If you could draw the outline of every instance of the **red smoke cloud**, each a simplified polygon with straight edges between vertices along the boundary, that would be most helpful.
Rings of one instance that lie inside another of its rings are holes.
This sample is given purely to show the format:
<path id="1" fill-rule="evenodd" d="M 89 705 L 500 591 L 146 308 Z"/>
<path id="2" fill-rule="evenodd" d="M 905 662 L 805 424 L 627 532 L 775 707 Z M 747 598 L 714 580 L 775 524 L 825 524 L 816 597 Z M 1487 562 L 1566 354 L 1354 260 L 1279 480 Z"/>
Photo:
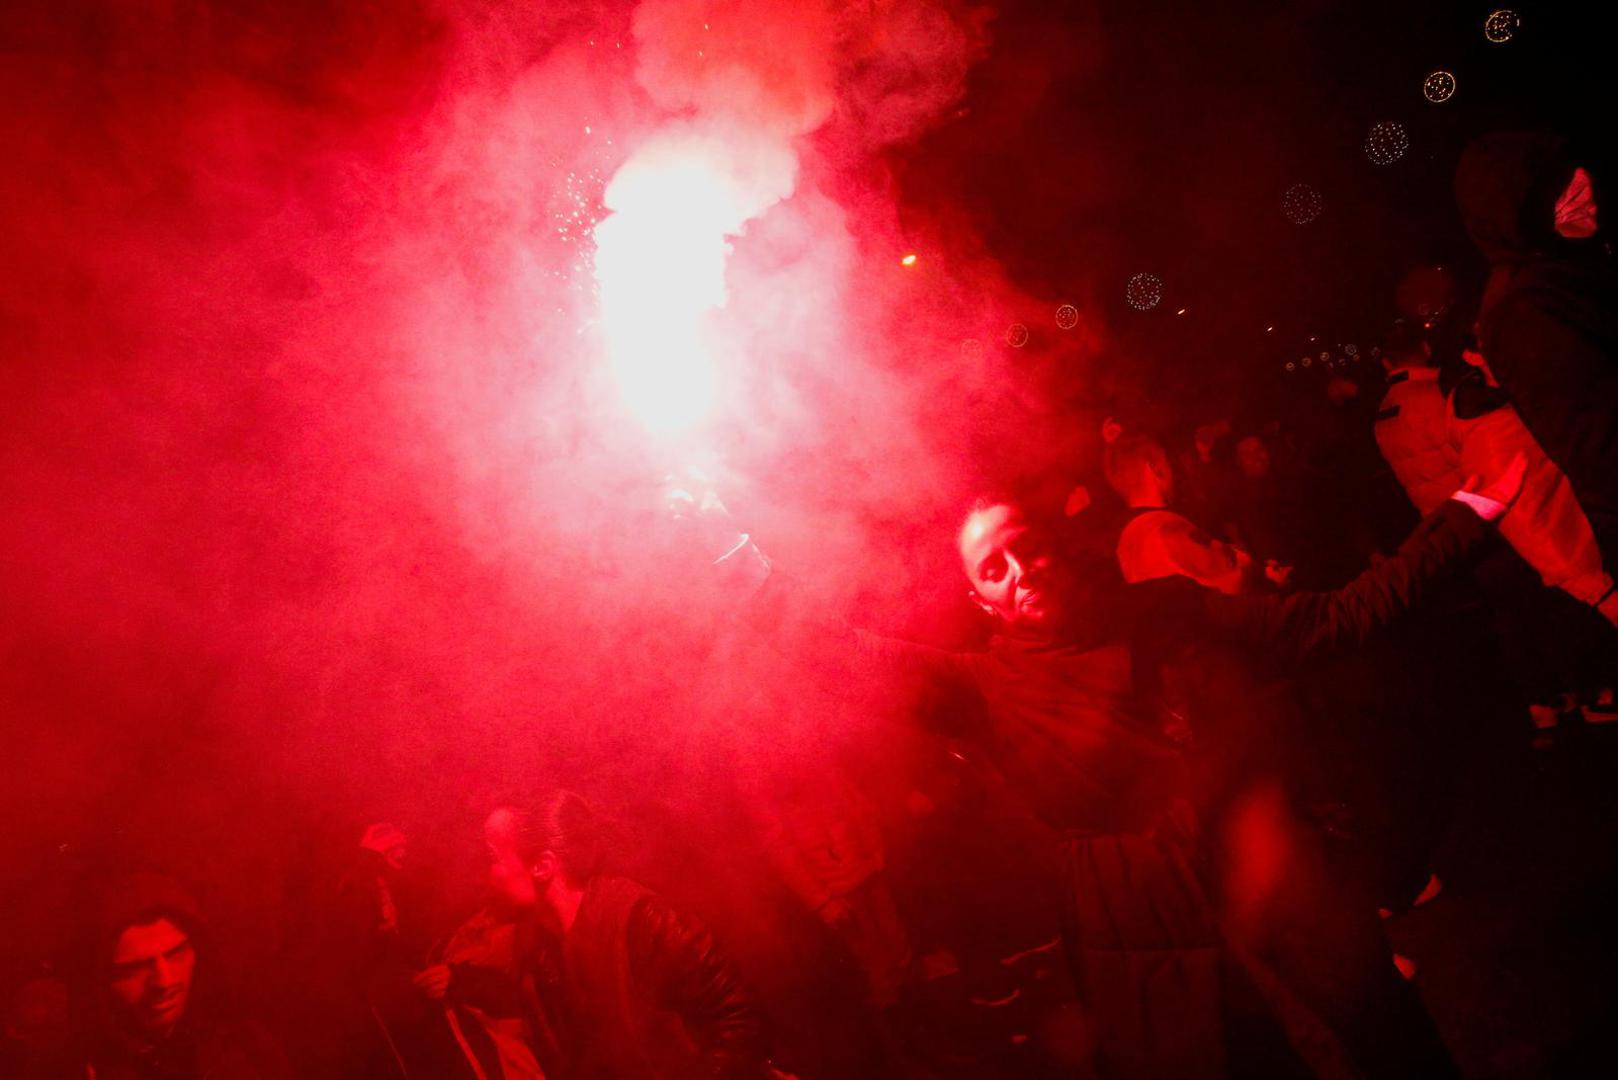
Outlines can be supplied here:
<path id="1" fill-rule="evenodd" d="M 5 142 L 0 471 L 6 704 L 22 774 L 7 791 L 55 834 L 107 828 L 99 809 L 148 805 L 153 836 L 182 832 L 233 799 L 278 798 L 306 808 L 408 793 L 423 806 L 629 752 L 650 761 L 695 752 L 736 704 L 710 647 L 709 632 L 740 597 L 713 598 L 671 552 L 656 493 L 664 471 L 702 464 L 761 543 L 831 607 L 891 625 L 912 624 L 915 589 L 948 596 L 946 523 L 979 474 L 972 449 L 1009 431 L 1045 431 L 1033 384 L 1009 377 L 999 344 L 1015 295 L 961 222 L 902 225 L 884 154 L 949 115 L 993 29 L 988 9 L 919 0 L 867 4 L 650 1 L 638 5 L 446 4 L 364 13 L 280 5 L 172 6 L 19 17 L 6 70 Z M 705 315 L 718 370 L 714 411 L 675 439 L 635 423 L 608 364 L 593 244 L 628 169 L 696 140 L 744 188 L 724 229 L 724 301 Z"/>

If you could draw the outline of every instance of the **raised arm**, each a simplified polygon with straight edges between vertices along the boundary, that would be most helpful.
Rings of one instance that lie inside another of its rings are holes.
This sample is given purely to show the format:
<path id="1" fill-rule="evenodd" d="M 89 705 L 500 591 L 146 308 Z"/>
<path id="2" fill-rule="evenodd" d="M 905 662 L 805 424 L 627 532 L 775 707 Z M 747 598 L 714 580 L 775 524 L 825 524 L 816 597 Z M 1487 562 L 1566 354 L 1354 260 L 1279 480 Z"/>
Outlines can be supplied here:
<path id="1" fill-rule="evenodd" d="M 1361 642 L 1421 601 L 1432 586 L 1444 578 L 1487 533 L 1487 524 L 1505 514 L 1520 491 L 1526 461 L 1519 454 L 1493 484 L 1479 492 L 1459 491 L 1425 518 L 1392 558 L 1379 561 L 1348 584 L 1334 591 L 1271 595 L 1229 596 L 1208 592 L 1196 595 L 1209 621 L 1248 640 L 1296 658 Z"/>
<path id="2" fill-rule="evenodd" d="M 752 626 L 783 652 L 805 652 L 831 666 L 838 677 L 902 680 L 914 685 L 950 692 L 975 691 L 975 655 L 952 651 L 878 634 L 820 614 L 789 577 L 776 572 L 752 598 L 747 615 Z"/>
<path id="3" fill-rule="evenodd" d="M 973 654 L 949 651 L 878 634 L 827 616 L 806 594 L 805 587 L 777 569 L 752 536 L 738 527 L 721 501 L 712 491 L 702 490 L 697 494 L 679 486 L 669 491 L 666 502 L 677 520 L 688 523 L 693 540 L 710 552 L 711 571 L 726 595 L 745 597 L 740 615 L 760 635 L 782 653 L 811 655 L 838 677 L 896 678 L 948 691 L 975 689 Z"/>

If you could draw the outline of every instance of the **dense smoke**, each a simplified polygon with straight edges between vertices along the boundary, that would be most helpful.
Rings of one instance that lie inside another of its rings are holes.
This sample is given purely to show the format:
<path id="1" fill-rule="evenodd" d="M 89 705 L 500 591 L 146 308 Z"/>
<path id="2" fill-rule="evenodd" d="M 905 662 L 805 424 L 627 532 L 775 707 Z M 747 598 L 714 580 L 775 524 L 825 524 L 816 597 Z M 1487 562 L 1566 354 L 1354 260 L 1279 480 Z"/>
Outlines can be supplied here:
<path id="1" fill-rule="evenodd" d="M 637 5 L 454 4 L 368 10 L 261 4 L 31 12 L 8 27 L 6 140 L 0 470 L 4 706 L 12 744 L 6 857 L 122 844 L 125 858 L 181 862 L 207 852 L 220 875 L 257 868 L 297 821 L 403 814 L 411 825 L 471 816 L 479 800 L 545 777 L 606 791 L 673 769 L 728 769 L 733 731 L 769 704 L 744 688 L 772 661 L 753 649 L 711 652 L 744 598 L 705 580 L 661 506 L 662 478 L 698 470 L 784 570 L 832 613 L 915 630 L 916 596 L 947 597 L 948 523 L 979 476 L 969 452 L 984 433 L 1029 428 L 1028 393 L 1001 370 L 1009 288 L 962 221 L 932 231 L 905 225 L 883 155 L 949 117 L 993 31 L 990 10 L 922 0 L 860 4 L 651 0 Z M 675 330 L 668 294 L 702 268 L 708 292 L 687 331 L 710 367 L 703 408 L 662 429 L 643 410 L 685 385 L 655 355 Z M 601 269 L 636 219 L 701 232 L 708 263 L 654 267 L 615 293 Z M 268 805 L 286 814 L 245 846 L 240 831 Z M 611 362 L 626 326 L 642 370 Z"/>

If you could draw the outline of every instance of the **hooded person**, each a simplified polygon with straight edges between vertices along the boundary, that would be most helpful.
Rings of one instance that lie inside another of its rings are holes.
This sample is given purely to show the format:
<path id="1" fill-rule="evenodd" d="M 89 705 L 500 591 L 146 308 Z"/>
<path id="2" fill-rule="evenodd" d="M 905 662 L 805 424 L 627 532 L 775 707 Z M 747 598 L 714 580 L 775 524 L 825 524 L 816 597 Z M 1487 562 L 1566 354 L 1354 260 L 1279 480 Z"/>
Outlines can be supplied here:
<path id="1" fill-rule="evenodd" d="M 1473 142 L 1461 157 L 1456 178 L 1457 200 L 1468 231 L 1492 267 L 1479 315 L 1478 338 L 1493 373 L 1510 396 L 1525 426 L 1567 477 L 1592 527 L 1606 567 L 1618 561 L 1618 272 L 1599 234 L 1593 183 L 1560 136 L 1529 132 L 1495 132 Z"/>
<path id="2" fill-rule="evenodd" d="M 174 880 L 153 873 L 136 873 L 110 883 L 99 897 L 90 934 L 87 1043 L 86 1056 L 91 1072 L 99 1080 L 269 1080 L 291 1075 L 276 1041 L 259 1024 L 227 1016 L 217 980 L 216 959 L 197 905 L 188 892 Z"/>
<path id="3" fill-rule="evenodd" d="M 1397 323 L 1384 344 L 1383 359 L 1389 382 L 1373 429 L 1378 447 L 1417 511 L 1426 515 L 1470 476 L 1495 474 L 1518 453 L 1528 462 L 1523 491 L 1511 515 L 1501 522 L 1500 534 L 1539 575 L 1547 587 L 1558 588 L 1585 605 L 1596 606 L 1609 621 L 1618 620 L 1618 596 L 1612 595 L 1612 576 L 1606 571 L 1590 524 L 1568 480 L 1527 429 L 1507 394 L 1487 385 L 1482 370 L 1470 366 L 1448 387 L 1419 326 Z"/>

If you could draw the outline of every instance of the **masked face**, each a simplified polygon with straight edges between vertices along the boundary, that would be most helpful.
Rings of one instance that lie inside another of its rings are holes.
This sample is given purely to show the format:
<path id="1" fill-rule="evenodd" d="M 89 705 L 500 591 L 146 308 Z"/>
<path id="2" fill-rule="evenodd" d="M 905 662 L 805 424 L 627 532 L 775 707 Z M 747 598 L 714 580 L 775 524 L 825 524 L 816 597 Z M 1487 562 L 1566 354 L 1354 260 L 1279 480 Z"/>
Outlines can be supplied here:
<path id="1" fill-rule="evenodd" d="M 1570 182 L 1558 200 L 1555 210 L 1555 229 L 1558 234 L 1568 239 L 1583 239 L 1593 236 L 1598 229 L 1596 201 L 1589 175 L 1583 168 L 1577 168 Z"/>
<path id="2" fill-rule="evenodd" d="M 153 922 L 129 927 L 119 937 L 112 956 L 110 986 L 114 1002 L 121 1007 L 139 1030 L 153 1037 L 166 1037 L 183 1016 L 187 1007 L 194 974 L 196 957 L 191 941 L 184 931 L 167 919 L 160 918 Z"/>
<path id="3" fill-rule="evenodd" d="M 1048 538 L 1030 526 L 1018 510 L 1008 505 L 1000 504 L 973 512 L 963 528 L 960 540 L 960 552 L 975 602 L 1009 630 L 1036 632 L 1053 629 L 1060 614 L 1060 578 Z"/>

